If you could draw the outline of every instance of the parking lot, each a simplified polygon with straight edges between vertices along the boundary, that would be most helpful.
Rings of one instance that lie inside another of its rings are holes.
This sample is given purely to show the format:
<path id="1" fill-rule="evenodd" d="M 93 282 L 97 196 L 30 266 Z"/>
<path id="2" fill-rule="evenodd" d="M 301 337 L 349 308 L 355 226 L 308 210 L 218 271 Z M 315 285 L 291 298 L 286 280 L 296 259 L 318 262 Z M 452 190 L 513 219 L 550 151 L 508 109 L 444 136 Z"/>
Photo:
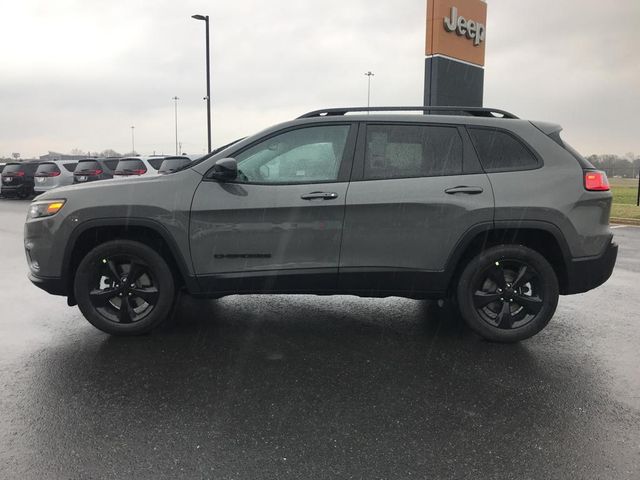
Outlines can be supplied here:
<path id="1" fill-rule="evenodd" d="M 50 296 L 29 284 L 22 246 L 22 227 L 29 202 L 0 199 L 0 478 L 484 478 L 592 478 L 627 479 L 640 477 L 640 227 L 614 227 L 620 253 L 614 276 L 603 287 L 582 295 L 561 298 L 555 318 L 541 334 L 518 345 L 489 344 L 467 331 L 454 316 L 432 303 L 395 298 L 381 299 L 299 296 L 235 296 L 213 301 L 182 298 L 175 323 L 151 335 L 137 338 L 112 338 L 93 328 L 64 298 Z"/>

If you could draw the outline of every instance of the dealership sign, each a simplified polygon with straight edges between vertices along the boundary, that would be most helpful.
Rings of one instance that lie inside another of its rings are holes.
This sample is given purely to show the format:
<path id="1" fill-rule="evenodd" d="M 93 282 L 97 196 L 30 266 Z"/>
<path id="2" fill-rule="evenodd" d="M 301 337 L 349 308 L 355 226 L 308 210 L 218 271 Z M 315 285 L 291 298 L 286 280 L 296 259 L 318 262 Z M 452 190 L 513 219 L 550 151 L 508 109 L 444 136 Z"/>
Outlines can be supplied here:
<path id="1" fill-rule="evenodd" d="M 483 66 L 485 62 L 485 54 L 487 39 L 486 29 L 487 21 L 487 3 L 481 0 L 427 0 L 426 57 L 438 55 L 466 62 L 479 66 Z"/>
<path id="2" fill-rule="evenodd" d="M 444 27 L 447 32 L 454 32 L 460 36 L 465 36 L 469 39 L 472 40 L 474 45 L 477 46 L 484 41 L 485 37 L 486 28 L 484 24 L 477 21 L 467 19 L 461 15 L 459 15 L 458 8 L 452 5 L 450 16 L 444 18 Z"/>

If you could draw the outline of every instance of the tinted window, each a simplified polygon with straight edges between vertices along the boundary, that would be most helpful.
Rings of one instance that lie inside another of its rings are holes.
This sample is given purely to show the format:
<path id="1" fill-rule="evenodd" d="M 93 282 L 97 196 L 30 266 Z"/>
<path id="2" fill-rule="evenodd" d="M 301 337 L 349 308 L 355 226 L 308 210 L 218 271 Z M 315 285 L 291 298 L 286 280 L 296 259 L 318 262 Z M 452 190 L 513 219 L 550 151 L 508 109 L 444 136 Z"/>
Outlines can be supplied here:
<path id="1" fill-rule="evenodd" d="M 187 158 L 172 158 L 168 159 L 164 159 L 159 169 L 159 173 L 170 173 L 190 163 L 190 160 Z"/>
<path id="2" fill-rule="evenodd" d="M 116 174 L 138 174 L 145 173 L 147 170 L 145 164 L 141 160 L 137 159 L 129 159 L 125 160 L 120 160 L 116 168 Z"/>
<path id="3" fill-rule="evenodd" d="M 52 163 L 44 163 L 39 165 L 36 171 L 36 176 L 39 175 L 43 175 L 47 176 L 48 174 L 55 173 L 60 173 L 60 170 L 56 164 Z"/>
<path id="4" fill-rule="evenodd" d="M 63 166 L 68 172 L 72 172 L 75 170 L 77 163 L 73 162 L 75 163 L 67 163 L 63 164 Z"/>
<path id="5" fill-rule="evenodd" d="M 456 127 L 416 125 L 368 125 L 367 130 L 364 179 L 373 179 L 398 178 L 453 175 L 462 173 L 462 140 Z"/>
<path id="6" fill-rule="evenodd" d="M 19 164 L 7 164 L 3 170 L 3 174 L 12 173 L 17 172 L 22 170 L 23 165 Z"/>
<path id="7" fill-rule="evenodd" d="M 103 169 L 102 168 L 98 161 L 92 160 L 84 160 L 79 162 L 78 163 L 74 171 L 76 173 L 80 173 L 86 171 L 90 171 Z"/>
<path id="8" fill-rule="evenodd" d="M 249 183 L 308 183 L 337 180 L 340 167 L 350 127 L 346 125 L 338 126 L 324 126 L 304 128 L 291 131 L 272 137 L 247 150 L 236 156 L 239 172 L 238 181 Z"/>
<path id="9" fill-rule="evenodd" d="M 104 160 L 104 164 L 111 170 L 115 170 L 120 160 L 118 159 L 107 159 L 109 160 Z"/>
<path id="10" fill-rule="evenodd" d="M 513 136 L 507 133 L 493 129 L 488 129 L 470 128 L 469 132 L 485 171 L 490 172 L 500 171 L 523 170 L 537 168 L 539 162 L 528 149 L 518 140 Z"/>
<path id="11" fill-rule="evenodd" d="M 164 157 L 161 157 L 157 158 L 149 159 L 148 162 L 155 170 L 158 170 L 162 164 L 164 160 Z"/>

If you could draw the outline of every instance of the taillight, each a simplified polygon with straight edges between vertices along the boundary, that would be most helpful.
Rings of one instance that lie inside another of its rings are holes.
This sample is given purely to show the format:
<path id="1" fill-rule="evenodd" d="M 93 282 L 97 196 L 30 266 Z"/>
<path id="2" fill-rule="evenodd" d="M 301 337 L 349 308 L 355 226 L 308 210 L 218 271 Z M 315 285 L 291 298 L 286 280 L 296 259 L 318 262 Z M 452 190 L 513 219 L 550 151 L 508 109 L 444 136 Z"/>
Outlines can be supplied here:
<path id="1" fill-rule="evenodd" d="M 34 176 L 39 177 L 56 177 L 60 175 L 60 172 L 58 171 L 53 171 L 51 172 L 44 172 L 38 173 Z"/>
<path id="2" fill-rule="evenodd" d="M 83 170 L 76 172 L 74 172 L 75 175 L 86 176 L 97 176 L 102 174 L 104 170 L 100 169 L 96 169 L 92 170 Z"/>
<path id="3" fill-rule="evenodd" d="M 125 170 L 117 170 L 113 173 L 116 175 L 121 175 L 125 176 L 132 175 L 142 175 L 146 173 L 148 171 L 145 169 L 127 169 Z"/>
<path id="4" fill-rule="evenodd" d="M 610 187 L 606 173 L 603 171 L 584 171 L 584 182 L 586 190 L 591 191 L 609 191 Z"/>

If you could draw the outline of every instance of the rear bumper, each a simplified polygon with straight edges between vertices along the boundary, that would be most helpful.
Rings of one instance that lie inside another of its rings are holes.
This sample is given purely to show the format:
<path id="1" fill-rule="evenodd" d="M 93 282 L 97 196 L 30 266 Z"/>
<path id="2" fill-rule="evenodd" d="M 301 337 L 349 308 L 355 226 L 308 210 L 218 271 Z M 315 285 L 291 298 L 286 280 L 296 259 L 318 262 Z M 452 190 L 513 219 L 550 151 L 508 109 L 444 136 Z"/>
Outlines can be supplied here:
<path id="1" fill-rule="evenodd" d="M 608 246 L 600 256 L 581 259 L 573 259 L 567 266 L 567 283 L 566 287 L 562 293 L 566 295 L 586 292 L 599 286 L 606 282 L 610 277 L 614 268 L 617 257 L 618 249 L 618 245 L 612 242 Z"/>
<path id="2" fill-rule="evenodd" d="M 66 296 L 68 295 L 63 281 L 61 278 L 51 277 L 42 277 L 36 276 L 31 271 L 28 275 L 29 280 L 36 286 L 42 289 L 48 293 L 53 295 Z"/>

